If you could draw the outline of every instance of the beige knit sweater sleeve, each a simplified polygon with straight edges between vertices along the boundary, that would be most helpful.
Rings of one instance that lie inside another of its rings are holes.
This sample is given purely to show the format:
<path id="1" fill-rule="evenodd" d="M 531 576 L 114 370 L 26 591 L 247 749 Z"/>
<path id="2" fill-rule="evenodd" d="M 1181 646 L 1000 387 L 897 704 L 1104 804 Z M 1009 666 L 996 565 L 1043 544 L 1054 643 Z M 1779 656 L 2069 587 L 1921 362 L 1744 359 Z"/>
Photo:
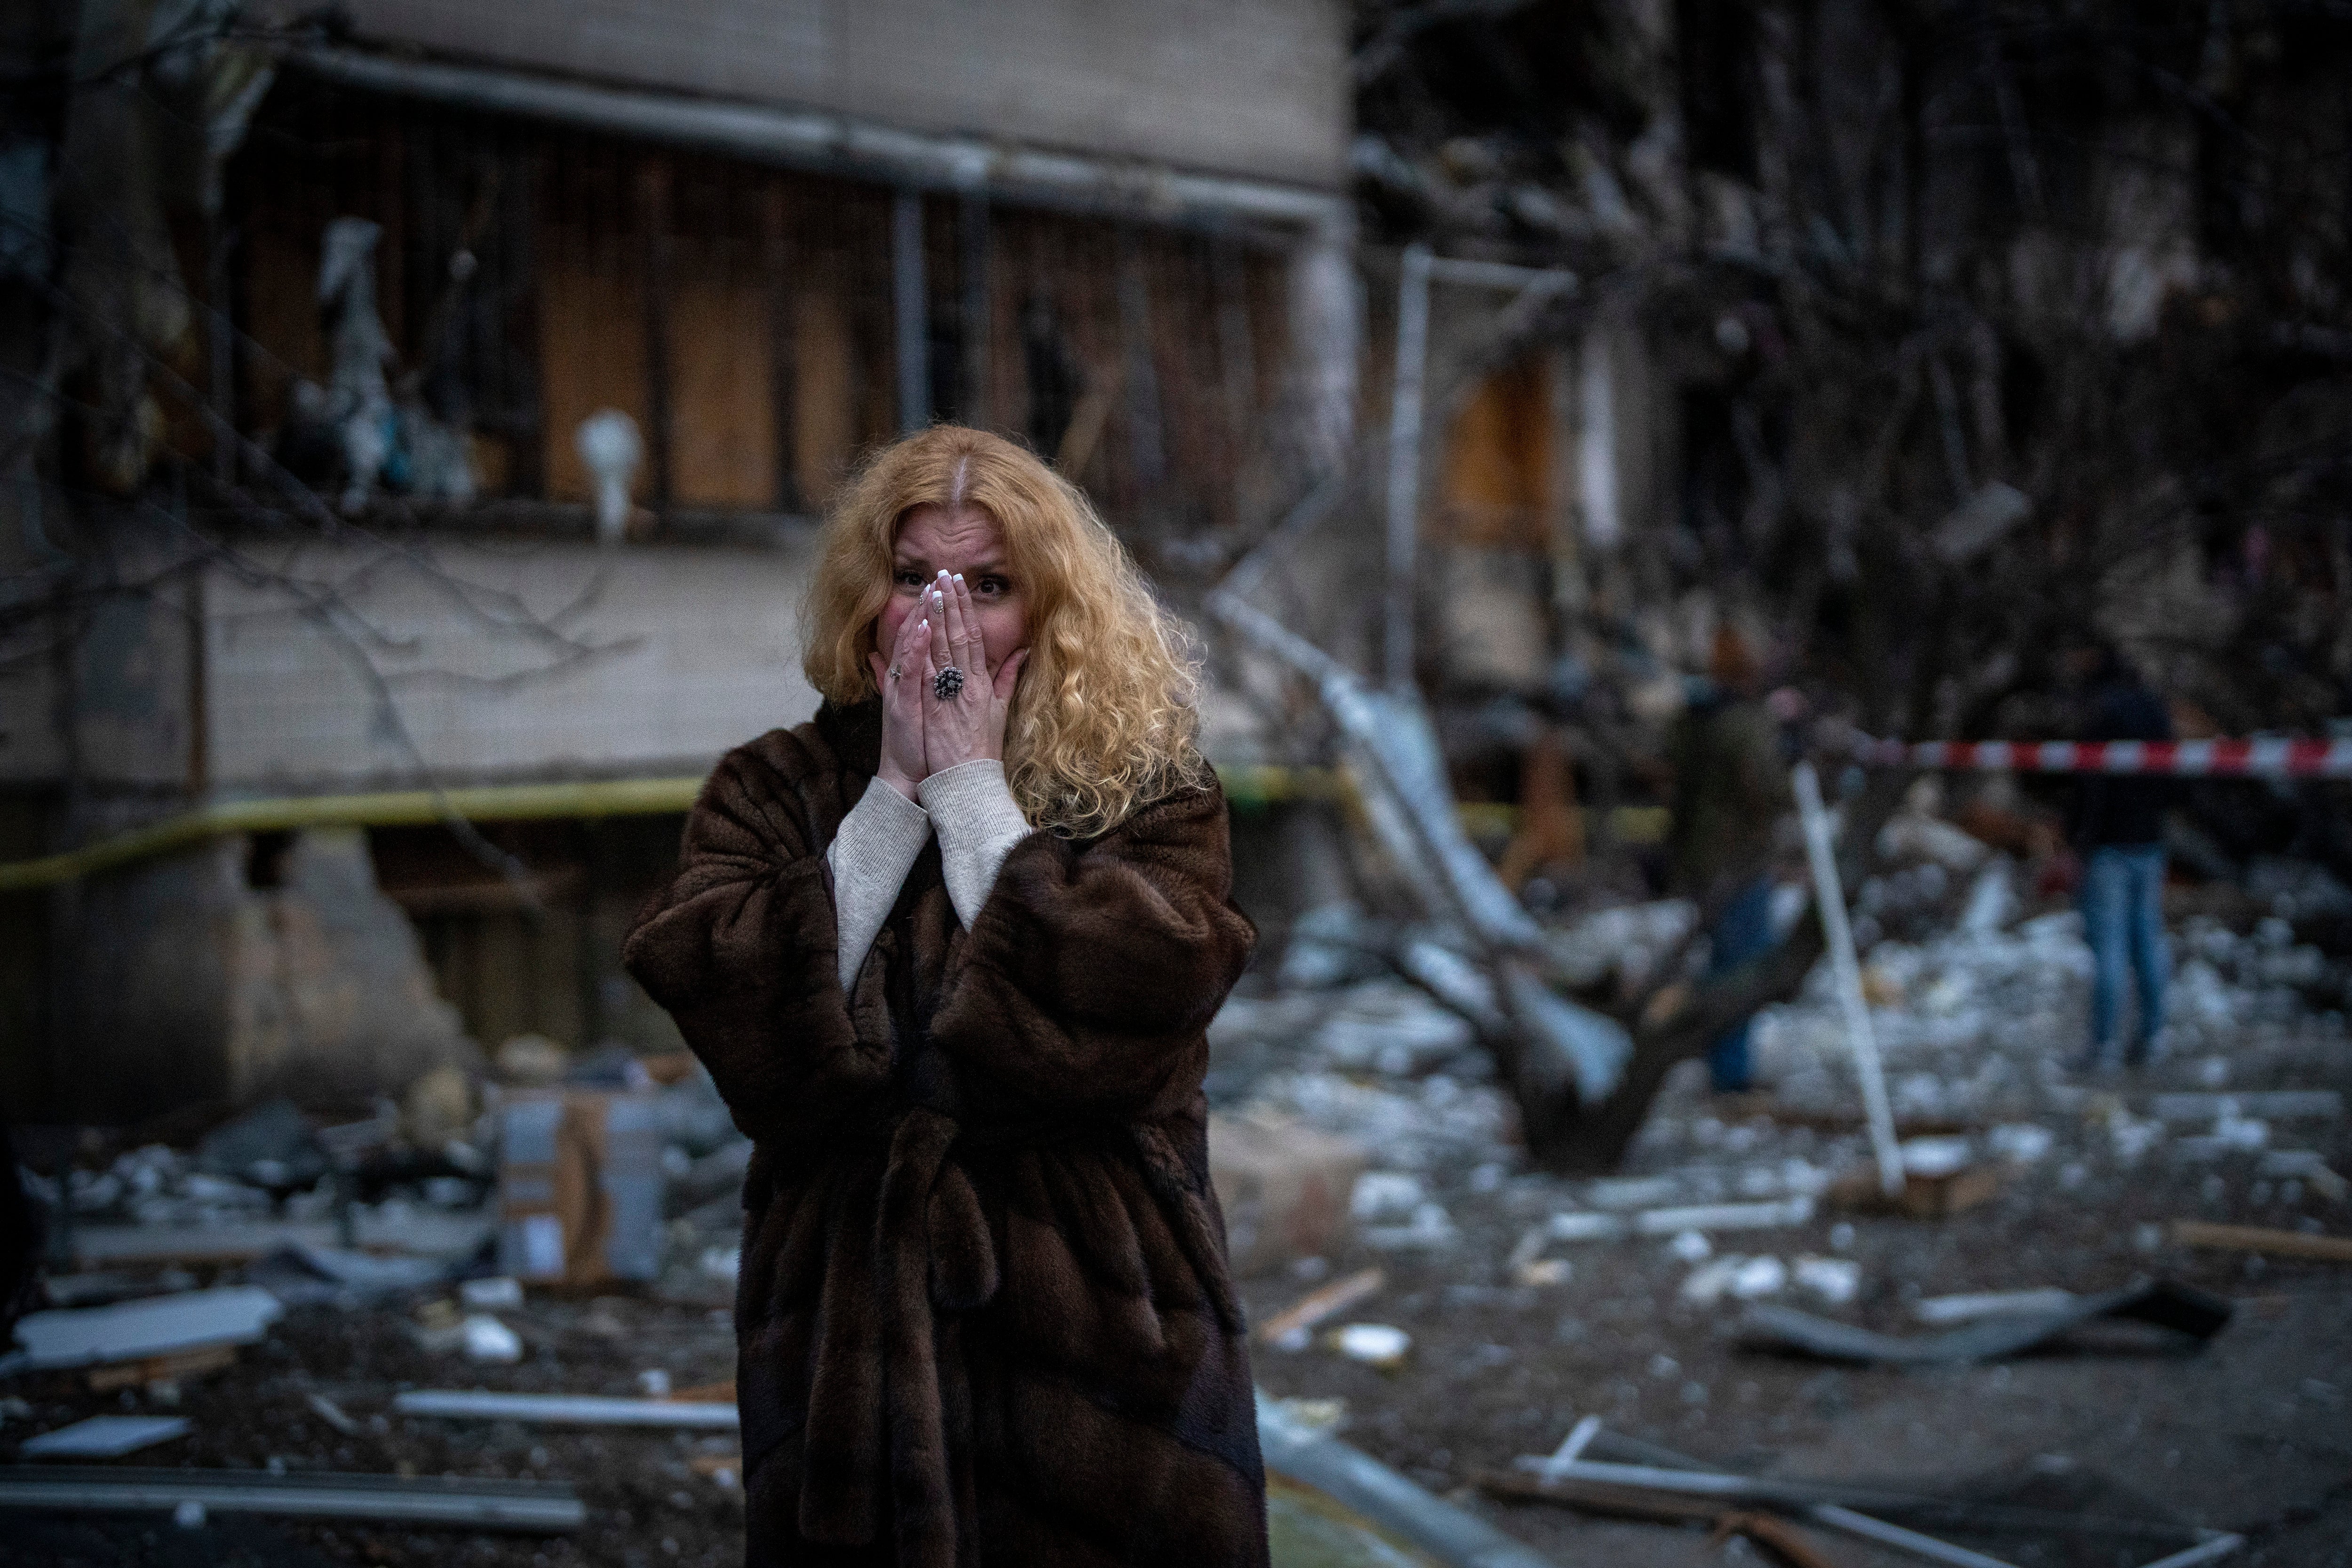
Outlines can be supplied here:
<path id="1" fill-rule="evenodd" d="M 833 879 L 837 924 L 839 977 L 845 992 L 849 991 L 911 868 L 931 834 L 931 819 L 924 808 L 877 777 L 843 821 L 826 855 Z"/>
<path id="2" fill-rule="evenodd" d="M 950 899 L 963 926 L 972 927 L 1011 849 L 1032 831 L 1010 791 L 1002 762 L 981 759 L 936 773 L 917 786 L 921 804 L 940 834 L 943 872 Z"/>

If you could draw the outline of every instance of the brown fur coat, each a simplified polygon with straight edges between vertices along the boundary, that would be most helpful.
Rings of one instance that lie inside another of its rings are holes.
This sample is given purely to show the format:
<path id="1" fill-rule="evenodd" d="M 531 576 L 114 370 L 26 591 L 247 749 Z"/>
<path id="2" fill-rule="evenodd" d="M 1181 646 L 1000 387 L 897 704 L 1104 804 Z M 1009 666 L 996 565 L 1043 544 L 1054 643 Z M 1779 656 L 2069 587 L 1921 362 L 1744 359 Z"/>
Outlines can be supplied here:
<path id="1" fill-rule="evenodd" d="M 1013 847 L 973 929 L 961 926 L 943 884 L 936 837 L 922 852 L 847 996 L 836 978 L 836 919 L 824 853 L 877 766 L 879 704 L 868 701 L 761 738 L 723 758 L 688 822 L 680 873 L 644 910 L 624 950 L 627 966 L 676 1020 L 757 1148 L 749 1175 L 737 1320 L 750 1563 L 922 1567 L 1265 1564 L 1264 1486 L 1244 1336 L 1205 1164 L 1205 1026 L 1239 973 L 1255 933 L 1231 903 L 1227 814 L 1214 785 L 1171 794 L 1091 841 L 1034 834 Z"/>

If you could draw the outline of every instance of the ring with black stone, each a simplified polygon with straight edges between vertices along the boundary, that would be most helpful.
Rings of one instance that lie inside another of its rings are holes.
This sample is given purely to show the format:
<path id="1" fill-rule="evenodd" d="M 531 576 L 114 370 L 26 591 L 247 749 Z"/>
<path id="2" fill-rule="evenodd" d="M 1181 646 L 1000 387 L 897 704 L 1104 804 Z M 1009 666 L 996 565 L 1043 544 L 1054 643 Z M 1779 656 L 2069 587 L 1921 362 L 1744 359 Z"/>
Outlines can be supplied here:
<path id="1" fill-rule="evenodd" d="M 964 674 L 956 667 L 951 665 L 943 668 L 935 674 L 933 680 L 933 690 L 936 699 L 941 702 L 951 700 L 959 695 L 964 685 Z"/>

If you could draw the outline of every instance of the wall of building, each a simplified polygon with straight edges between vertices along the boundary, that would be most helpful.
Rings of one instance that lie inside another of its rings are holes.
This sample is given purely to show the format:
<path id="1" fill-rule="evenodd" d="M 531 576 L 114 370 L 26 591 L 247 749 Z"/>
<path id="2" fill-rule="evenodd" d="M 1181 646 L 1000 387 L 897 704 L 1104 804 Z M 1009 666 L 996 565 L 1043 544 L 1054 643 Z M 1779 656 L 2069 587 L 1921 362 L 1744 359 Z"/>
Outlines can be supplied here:
<path id="1" fill-rule="evenodd" d="M 959 132 L 1328 187 L 1342 183 L 1351 115 L 1347 9 L 1336 0 L 510 0 L 494 6 L 457 0 L 352 0 L 342 7 L 362 38 L 497 64 L 700 95 L 821 109 L 925 132 Z M 290 0 L 276 0 L 288 15 L 310 9 Z"/>
<path id="2" fill-rule="evenodd" d="M 206 584 L 205 717 L 213 789 L 232 794 L 347 790 L 415 783 L 427 768 L 445 782 L 700 773 L 730 746 L 810 716 L 818 700 L 799 671 L 798 616 L 814 535 L 794 531 L 772 549 L 418 542 L 401 548 L 310 546 L 283 555 L 289 571 L 331 592 L 344 612 L 323 619 L 299 608 L 279 587 L 215 580 Z"/>

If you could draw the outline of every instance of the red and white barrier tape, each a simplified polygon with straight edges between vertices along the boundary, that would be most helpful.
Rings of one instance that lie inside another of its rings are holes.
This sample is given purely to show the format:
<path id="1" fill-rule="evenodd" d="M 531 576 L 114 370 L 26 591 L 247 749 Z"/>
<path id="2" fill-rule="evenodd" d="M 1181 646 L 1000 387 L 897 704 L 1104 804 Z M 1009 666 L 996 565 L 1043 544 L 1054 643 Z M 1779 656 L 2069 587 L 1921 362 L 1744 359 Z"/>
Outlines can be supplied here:
<path id="1" fill-rule="evenodd" d="M 1911 743 L 1884 740 L 1864 740 L 1856 749 L 1857 759 L 1866 765 L 2061 773 L 2152 774 L 2179 776 L 2321 777 L 2352 778 L 2352 740 L 2266 739 L 2168 742 L 1937 742 Z"/>

